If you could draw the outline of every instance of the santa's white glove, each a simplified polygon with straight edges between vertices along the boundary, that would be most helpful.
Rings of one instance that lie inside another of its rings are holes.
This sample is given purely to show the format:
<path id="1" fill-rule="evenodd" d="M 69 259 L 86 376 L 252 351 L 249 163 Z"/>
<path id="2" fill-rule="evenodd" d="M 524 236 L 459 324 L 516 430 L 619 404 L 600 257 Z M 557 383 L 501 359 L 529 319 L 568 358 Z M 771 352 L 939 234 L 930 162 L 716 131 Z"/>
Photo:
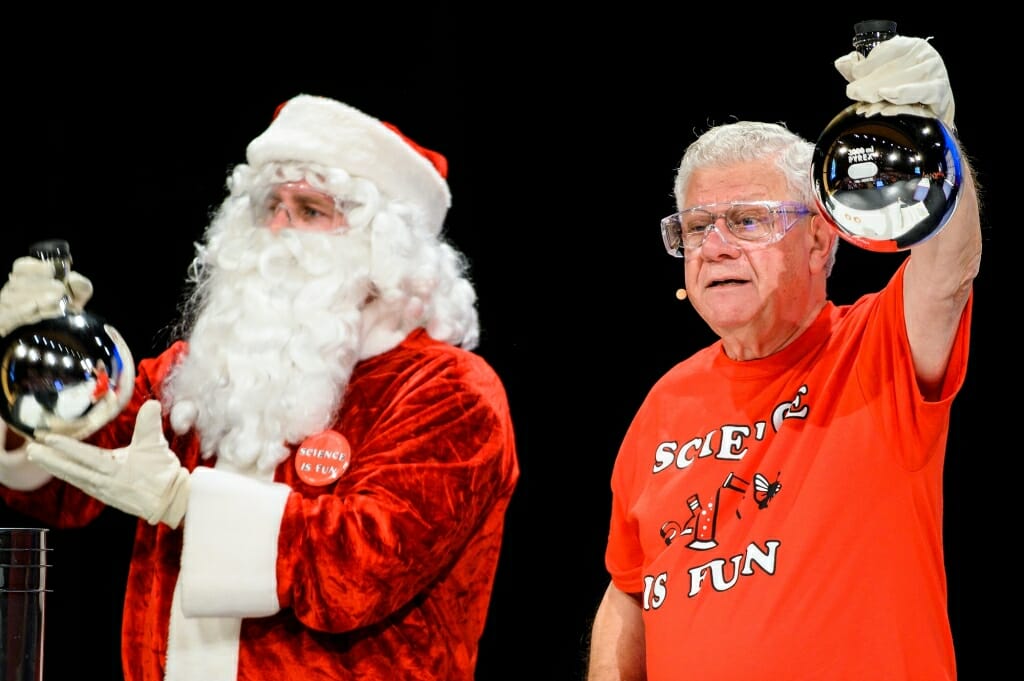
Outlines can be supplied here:
<path id="1" fill-rule="evenodd" d="M 188 500 L 189 474 L 169 447 L 162 430 L 161 405 L 157 400 L 147 400 L 139 410 L 131 443 L 126 447 L 110 450 L 83 443 L 65 436 L 36 430 L 34 442 L 27 444 L 27 459 L 102 502 L 143 519 L 153 525 L 162 522 L 176 529 L 183 518 Z"/>
<path id="2" fill-rule="evenodd" d="M 11 489 L 21 491 L 30 491 L 38 489 L 52 479 L 52 474 L 27 460 L 27 441 L 22 441 L 22 436 L 13 434 L 4 421 L 0 419 L 0 484 Z M 20 444 L 15 445 L 15 437 Z"/>
<path id="3" fill-rule="evenodd" d="M 84 276 L 72 271 L 67 274 L 67 284 L 54 277 L 54 269 L 51 263 L 32 256 L 23 256 L 14 261 L 8 280 L 0 291 L 0 337 L 5 336 L 17 327 L 57 315 L 62 312 L 62 305 L 66 304 L 71 309 L 81 310 L 92 296 L 93 284 Z"/>
<path id="4" fill-rule="evenodd" d="M 903 36 L 895 36 L 873 47 L 867 57 L 855 51 L 835 60 L 835 67 L 848 82 L 845 95 L 857 102 L 857 112 L 869 116 L 877 114 L 894 115 L 902 113 L 915 113 L 915 104 L 923 105 L 952 128 L 955 108 L 953 96 L 944 62 L 933 46 L 926 39 Z"/>

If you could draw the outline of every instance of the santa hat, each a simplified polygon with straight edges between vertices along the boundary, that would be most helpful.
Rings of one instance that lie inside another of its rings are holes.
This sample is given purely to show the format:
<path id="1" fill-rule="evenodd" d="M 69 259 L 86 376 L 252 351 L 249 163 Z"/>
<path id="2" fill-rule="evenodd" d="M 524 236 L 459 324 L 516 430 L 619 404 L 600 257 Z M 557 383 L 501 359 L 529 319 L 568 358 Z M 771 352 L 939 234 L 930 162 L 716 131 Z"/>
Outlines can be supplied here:
<path id="1" fill-rule="evenodd" d="M 329 98 L 300 94 L 279 106 L 269 127 L 247 146 L 247 162 L 255 168 L 269 162 L 313 162 L 324 166 L 343 169 L 352 175 L 369 179 L 391 198 L 408 202 L 422 210 L 428 227 L 436 233 L 440 231 L 451 201 L 447 180 L 447 161 L 443 155 L 420 146 L 405 136 L 394 126 L 370 116 L 350 106 Z"/>

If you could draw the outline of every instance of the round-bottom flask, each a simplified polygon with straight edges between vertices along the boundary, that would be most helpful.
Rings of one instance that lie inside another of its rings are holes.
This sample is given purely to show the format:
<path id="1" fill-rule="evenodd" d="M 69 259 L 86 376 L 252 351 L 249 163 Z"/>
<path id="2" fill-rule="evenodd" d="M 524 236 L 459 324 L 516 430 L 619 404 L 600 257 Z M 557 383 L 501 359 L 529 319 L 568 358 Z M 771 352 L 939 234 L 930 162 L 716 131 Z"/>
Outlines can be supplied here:
<path id="1" fill-rule="evenodd" d="M 833 225 L 841 237 L 862 248 L 873 251 L 895 251 L 907 249 L 932 237 L 942 229 L 956 208 L 962 183 L 961 154 L 959 146 L 949 128 L 925 107 L 920 107 L 921 114 L 867 115 L 858 112 L 858 104 L 851 104 L 832 119 L 816 141 L 811 170 L 818 208 Z M 854 46 L 865 56 L 878 43 L 895 35 L 895 22 L 872 21 L 856 24 Z"/>
<path id="2" fill-rule="evenodd" d="M 37 428 L 86 437 L 115 417 L 128 402 L 134 389 L 135 367 L 129 348 L 120 334 L 100 317 L 72 307 L 65 297 L 61 314 L 15 328 L 0 340 L 0 416 L 13 429 L 24 436 L 31 437 Z M 71 265 L 70 251 L 66 241 L 52 240 L 38 243 L 29 248 L 31 255 L 53 263 L 55 277 L 65 281 Z"/>

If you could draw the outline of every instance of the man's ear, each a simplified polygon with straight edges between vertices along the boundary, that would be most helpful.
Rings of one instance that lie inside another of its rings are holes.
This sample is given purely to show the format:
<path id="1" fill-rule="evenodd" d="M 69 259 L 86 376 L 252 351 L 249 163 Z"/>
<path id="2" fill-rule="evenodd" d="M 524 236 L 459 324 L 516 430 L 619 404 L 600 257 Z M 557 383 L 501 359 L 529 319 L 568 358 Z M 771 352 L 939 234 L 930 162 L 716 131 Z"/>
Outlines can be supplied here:
<path id="1" fill-rule="evenodd" d="M 820 215 L 810 215 L 810 225 L 808 231 L 808 238 L 810 242 L 809 259 L 812 270 L 824 269 L 829 261 L 836 241 L 839 237 L 832 225 Z"/>

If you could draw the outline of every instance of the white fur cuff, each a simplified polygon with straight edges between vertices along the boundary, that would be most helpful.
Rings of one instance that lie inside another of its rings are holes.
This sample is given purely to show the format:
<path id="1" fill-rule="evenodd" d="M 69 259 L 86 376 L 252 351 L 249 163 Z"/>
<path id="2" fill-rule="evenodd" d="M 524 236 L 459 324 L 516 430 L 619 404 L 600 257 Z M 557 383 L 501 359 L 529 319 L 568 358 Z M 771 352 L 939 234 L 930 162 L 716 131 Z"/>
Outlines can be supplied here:
<path id="1" fill-rule="evenodd" d="M 184 522 L 184 543 L 181 564 L 180 582 L 183 613 L 190 617 L 256 617 L 272 615 L 279 610 L 276 577 L 277 543 L 285 505 L 291 490 L 287 485 L 259 480 L 235 473 L 200 466 L 191 473 L 189 501 Z"/>

